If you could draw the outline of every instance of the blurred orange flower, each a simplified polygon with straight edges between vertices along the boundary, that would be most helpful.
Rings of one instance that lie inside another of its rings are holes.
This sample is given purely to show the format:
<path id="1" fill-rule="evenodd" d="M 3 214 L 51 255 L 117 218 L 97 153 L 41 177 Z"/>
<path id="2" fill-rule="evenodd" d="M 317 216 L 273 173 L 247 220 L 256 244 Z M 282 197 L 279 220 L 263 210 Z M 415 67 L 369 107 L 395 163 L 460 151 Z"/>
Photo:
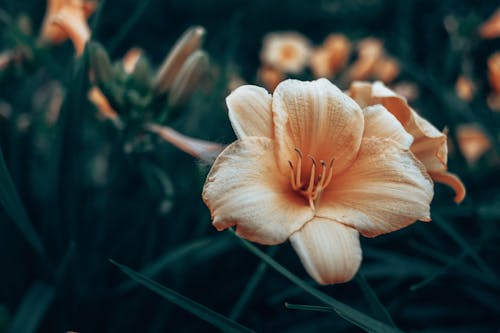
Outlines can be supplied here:
<path id="1" fill-rule="evenodd" d="M 49 43 L 56 44 L 63 42 L 69 38 L 72 40 L 78 55 L 82 54 L 84 46 L 90 35 L 90 29 L 87 22 L 88 17 L 93 13 L 96 7 L 96 2 L 80 0 L 48 0 L 46 12 L 42 25 L 40 36 L 41 40 Z"/>
<path id="2" fill-rule="evenodd" d="M 492 109 L 496 111 L 500 111 L 500 52 L 496 52 L 488 58 L 487 64 L 488 66 L 488 77 L 491 89 L 492 90 L 488 97 L 488 104 Z"/>
<path id="3" fill-rule="evenodd" d="M 236 232 L 244 238 L 263 244 L 278 244 L 290 239 L 306 270 L 320 284 L 348 282 L 358 270 L 361 260 L 359 233 L 370 238 L 400 229 L 419 220 L 430 221 L 429 205 L 433 195 L 432 183 L 423 166 L 409 150 L 412 138 L 393 115 L 380 105 L 363 108 L 326 79 L 309 82 L 286 80 L 279 84 L 272 97 L 265 89 L 255 86 L 241 86 L 226 98 L 230 120 L 238 140 L 230 145 L 219 155 L 207 177 L 202 196 L 211 212 L 214 227 L 220 230 L 236 225 Z"/>
<path id="4" fill-rule="evenodd" d="M 284 73 L 292 73 L 296 74 L 302 72 L 308 64 L 311 52 L 311 46 L 309 40 L 304 36 L 297 32 L 274 32 L 266 35 L 263 40 L 263 47 L 260 55 L 262 63 L 272 67 Z"/>
<path id="5" fill-rule="evenodd" d="M 358 58 L 352 65 L 349 70 L 348 75 L 350 81 L 362 80 L 366 80 L 370 78 L 374 78 L 383 81 L 384 83 L 388 83 L 394 80 L 400 73 L 400 68 L 398 62 L 394 59 L 386 55 L 384 50 L 382 41 L 375 38 L 365 38 L 358 43 Z"/>
<path id="6" fill-rule="evenodd" d="M 479 126 L 472 124 L 463 124 L 458 127 L 456 131 L 459 147 L 461 151 L 468 163 L 472 165 L 486 152 L 491 148 L 491 144 L 488 138 L 480 128 Z"/>
<path id="7" fill-rule="evenodd" d="M 495 11 L 495 12 L 489 19 L 479 26 L 479 34 L 482 38 L 487 39 L 491 39 L 495 38 L 500 37 L 500 8 Z"/>
<path id="8" fill-rule="evenodd" d="M 475 86 L 471 79 L 461 75 L 458 78 L 455 85 L 455 90 L 459 98 L 463 100 L 468 102 L 471 101 L 474 95 L 475 91 Z"/>
<path id="9" fill-rule="evenodd" d="M 325 40 L 321 46 L 313 51 L 311 55 L 310 65 L 313 73 L 316 78 L 327 77 L 331 77 L 335 75 L 344 68 L 348 61 L 351 49 L 351 44 L 345 36 L 341 34 L 330 34 Z"/>
<path id="10" fill-rule="evenodd" d="M 286 77 L 284 73 L 272 67 L 268 66 L 262 66 L 258 71 L 257 76 L 259 81 L 263 84 L 265 88 L 271 91 L 274 91 L 278 84 L 283 81 Z"/>

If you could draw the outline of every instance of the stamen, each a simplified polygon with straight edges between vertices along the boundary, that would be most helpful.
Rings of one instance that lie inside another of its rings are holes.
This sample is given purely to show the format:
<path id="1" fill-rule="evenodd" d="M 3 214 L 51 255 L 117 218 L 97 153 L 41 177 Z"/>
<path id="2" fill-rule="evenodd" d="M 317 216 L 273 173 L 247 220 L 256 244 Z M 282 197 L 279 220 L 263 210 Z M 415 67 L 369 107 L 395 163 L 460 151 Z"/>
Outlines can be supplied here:
<path id="1" fill-rule="evenodd" d="M 291 169 L 290 178 L 291 183 L 292 187 L 293 190 L 297 190 L 299 188 L 296 186 L 295 179 L 295 173 L 293 165 L 291 161 L 288 161 L 289 164 Z"/>
<path id="2" fill-rule="evenodd" d="M 321 173 L 317 176 L 317 160 L 311 155 L 307 155 L 312 163 L 310 170 L 308 183 L 301 180 L 301 171 L 303 154 L 300 149 L 296 148 L 294 149 L 298 156 L 297 169 L 292 162 L 288 161 L 291 169 L 290 178 L 290 182 L 293 190 L 298 192 L 308 199 L 308 202 L 312 210 L 315 210 L 315 206 L 318 202 L 322 192 L 329 184 L 331 182 L 333 175 L 333 167 L 334 159 L 332 158 L 328 166 L 324 160 L 320 160 L 321 168 Z"/>
<path id="3" fill-rule="evenodd" d="M 297 170 L 296 174 L 296 178 L 295 185 L 296 183 L 297 187 L 301 187 L 302 186 L 301 177 L 301 170 L 302 166 L 301 163 L 303 156 L 301 151 L 299 148 L 295 148 L 295 150 L 298 155 Z"/>

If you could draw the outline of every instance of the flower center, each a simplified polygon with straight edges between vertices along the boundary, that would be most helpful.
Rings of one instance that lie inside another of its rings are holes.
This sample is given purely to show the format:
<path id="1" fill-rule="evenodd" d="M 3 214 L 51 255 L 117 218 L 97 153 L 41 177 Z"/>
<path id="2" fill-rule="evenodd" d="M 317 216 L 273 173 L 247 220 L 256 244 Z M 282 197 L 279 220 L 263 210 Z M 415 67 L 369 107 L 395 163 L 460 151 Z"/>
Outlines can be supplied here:
<path id="1" fill-rule="evenodd" d="M 324 189 L 328 186 L 331 181 L 333 173 L 333 164 L 334 160 L 333 157 L 330 161 L 328 166 L 324 160 L 320 160 L 320 172 L 316 173 L 316 171 L 318 164 L 316 160 L 313 156 L 309 155 L 308 156 L 312 163 L 311 167 L 308 174 L 302 175 L 302 163 L 303 155 L 300 149 L 295 148 L 298 157 L 296 166 L 290 161 L 288 161 L 291 169 L 290 178 L 291 185 L 293 190 L 298 192 L 306 198 L 307 198 L 311 209 L 315 210 L 315 204 Z"/>
<path id="2" fill-rule="evenodd" d="M 283 45 L 281 49 L 281 56 L 283 60 L 290 60 L 296 58 L 298 52 L 297 52 L 296 48 L 292 45 Z"/>

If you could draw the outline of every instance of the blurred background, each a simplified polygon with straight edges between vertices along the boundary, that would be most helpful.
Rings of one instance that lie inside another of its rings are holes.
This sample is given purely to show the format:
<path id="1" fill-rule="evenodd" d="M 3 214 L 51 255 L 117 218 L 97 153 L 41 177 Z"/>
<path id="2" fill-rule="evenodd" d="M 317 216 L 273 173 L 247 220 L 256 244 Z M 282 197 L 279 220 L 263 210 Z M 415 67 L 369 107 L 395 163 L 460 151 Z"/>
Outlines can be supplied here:
<path id="1" fill-rule="evenodd" d="M 100 1 L 89 20 L 92 38 L 116 65 L 131 47 L 141 48 L 147 74 L 155 72 L 180 36 L 191 26 L 203 26 L 206 31 L 202 56 L 209 60 L 189 94 L 180 104 L 166 102 L 173 95 L 156 97 L 144 104 L 134 96 L 122 102 L 106 89 L 107 80 L 93 79 L 87 72 L 98 72 L 90 47 L 78 58 L 70 41 L 59 44 L 40 43 L 40 31 L 47 5 L 45 1 L 0 0 L 0 268 L 0 332 L 215 332 L 214 319 L 204 320 L 130 279 L 108 260 L 112 259 L 250 329 L 260 332 L 357 332 L 371 323 L 356 325 L 269 266 L 247 248 L 229 231 L 218 233 L 211 225 L 209 212 L 201 199 L 201 190 L 210 165 L 183 152 L 156 135 L 140 130 L 141 123 L 152 120 L 190 136 L 225 145 L 235 140 L 223 100 L 234 87 L 244 82 L 273 88 L 273 82 L 261 73 L 266 64 L 260 56 L 265 35 L 274 31 L 297 31 L 316 48 L 332 33 L 344 35 L 352 45 L 343 67 L 329 78 L 343 89 L 350 87 L 349 69 L 360 57 L 360 40 L 370 37 L 382 42 L 385 56 L 395 61 L 397 71 L 388 78 L 369 75 L 365 79 L 380 79 L 403 94 L 417 111 L 441 130 L 447 128 L 449 136 L 449 169 L 461 178 L 467 189 L 467 197 L 459 206 L 453 202 L 453 191 L 436 183 L 430 224 L 417 223 L 397 232 L 372 239 L 361 239 L 364 257 L 359 275 L 350 283 L 320 287 L 307 275 L 289 243 L 271 247 L 258 247 L 306 283 L 373 318 L 406 332 L 496 332 L 500 330 L 499 258 L 500 184 L 499 136 L 500 114 L 500 64 L 493 64 L 492 55 L 500 50 L 500 17 L 486 33 L 482 27 L 498 8 L 498 1 L 362 0 L 257 1 L 191 0 Z M 125 128 L 110 120 L 87 97 L 87 91 L 97 83 L 122 119 L 126 119 Z M 123 91 L 140 91 L 139 72 L 122 80 L 114 71 Z M 313 80 L 315 72 L 307 67 L 300 73 L 275 75 Z M 144 108 L 148 116 L 134 116 Z"/>

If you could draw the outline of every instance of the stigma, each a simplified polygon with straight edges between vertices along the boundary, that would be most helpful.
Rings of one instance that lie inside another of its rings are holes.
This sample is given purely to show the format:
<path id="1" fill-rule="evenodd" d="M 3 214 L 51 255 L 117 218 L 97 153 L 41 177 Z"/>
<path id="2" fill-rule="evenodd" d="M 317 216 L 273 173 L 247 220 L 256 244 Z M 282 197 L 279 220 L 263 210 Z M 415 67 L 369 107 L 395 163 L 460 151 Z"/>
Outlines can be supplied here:
<path id="1" fill-rule="evenodd" d="M 320 170 L 317 173 L 318 165 L 316 159 L 310 155 L 306 156 L 311 160 L 312 164 L 308 174 L 302 175 L 302 165 L 303 155 L 300 149 L 296 148 L 294 149 L 297 154 L 297 162 L 295 166 L 292 161 L 288 161 L 291 169 L 290 176 L 290 181 L 292 189 L 302 195 L 307 199 L 310 206 L 313 211 L 315 210 L 315 206 L 322 192 L 331 182 L 333 174 L 333 165 L 334 159 L 332 158 L 328 164 L 323 160 L 319 161 Z M 303 175 L 305 179 L 303 180 Z"/>

